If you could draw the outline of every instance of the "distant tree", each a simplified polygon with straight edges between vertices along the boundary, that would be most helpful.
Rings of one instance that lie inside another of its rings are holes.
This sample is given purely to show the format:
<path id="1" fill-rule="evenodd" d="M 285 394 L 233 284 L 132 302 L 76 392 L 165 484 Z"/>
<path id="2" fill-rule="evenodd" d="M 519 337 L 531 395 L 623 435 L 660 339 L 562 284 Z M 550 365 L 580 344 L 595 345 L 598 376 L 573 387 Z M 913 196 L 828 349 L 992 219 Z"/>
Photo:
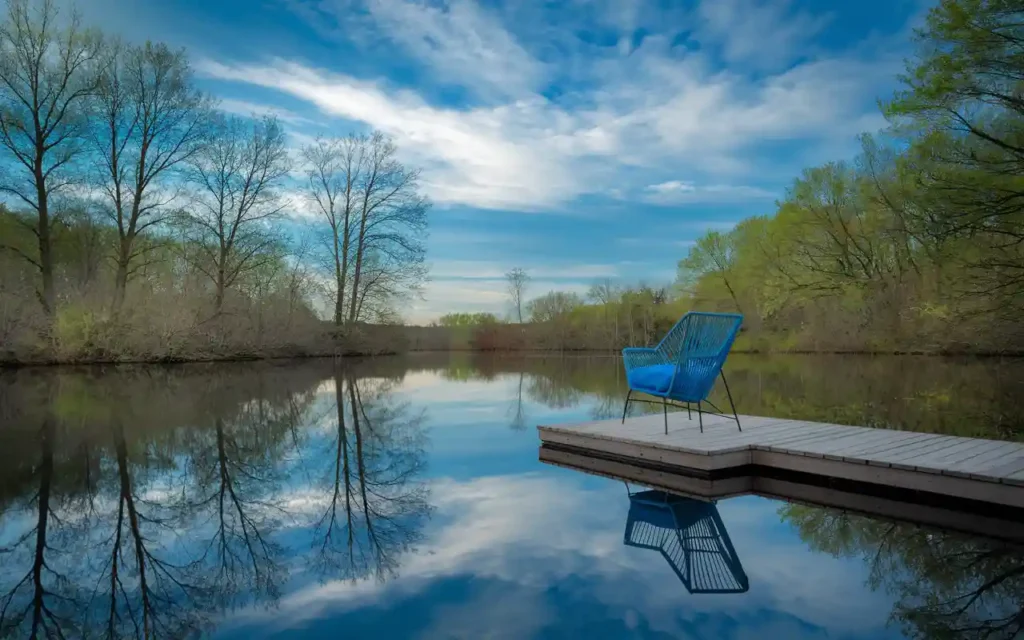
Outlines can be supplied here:
<path id="1" fill-rule="evenodd" d="M 552 291 L 529 302 L 527 308 L 531 321 L 536 322 L 546 322 L 556 320 L 567 315 L 577 308 L 583 305 L 583 300 L 579 295 L 573 292 Z"/>
<path id="2" fill-rule="evenodd" d="M 511 304 L 516 314 L 518 323 L 523 323 L 523 311 L 524 295 L 529 283 L 530 277 L 523 268 L 515 267 L 505 274 L 507 282 L 507 289 Z"/>
<path id="3" fill-rule="evenodd" d="M 438 320 L 438 325 L 446 327 L 467 327 L 474 326 L 498 324 L 499 322 L 498 318 L 492 313 L 450 313 L 443 316 Z"/>
<path id="4" fill-rule="evenodd" d="M 610 279 L 606 278 L 593 283 L 587 293 L 587 299 L 595 303 L 603 305 L 609 304 L 618 299 L 619 295 L 618 289 Z"/>

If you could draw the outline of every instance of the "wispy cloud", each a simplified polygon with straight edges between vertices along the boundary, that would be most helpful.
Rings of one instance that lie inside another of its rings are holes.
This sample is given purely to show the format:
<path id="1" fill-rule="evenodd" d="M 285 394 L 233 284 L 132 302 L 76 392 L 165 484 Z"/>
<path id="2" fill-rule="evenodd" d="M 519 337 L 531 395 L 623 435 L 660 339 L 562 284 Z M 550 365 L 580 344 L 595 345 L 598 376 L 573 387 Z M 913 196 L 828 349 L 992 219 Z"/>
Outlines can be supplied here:
<path id="1" fill-rule="evenodd" d="M 545 66 L 528 53 L 502 25 L 500 19 L 485 7 L 468 0 L 459 0 L 438 4 L 408 0 L 372 0 L 366 3 L 366 13 L 351 12 L 351 3 L 334 0 L 321 5 L 321 9 L 330 9 L 345 24 L 354 25 L 380 35 L 399 45 L 407 54 L 432 70 L 439 79 L 447 83 L 470 88 L 487 97 L 518 96 L 535 91 L 545 75 Z"/>
<path id="2" fill-rule="evenodd" d="M 698 37 L 705 42 L 718 45 L 725 60 L 731 63 L 741 63 L 751 65 L 758 69 L 773 69 L 786 65 L 809 49 L 809 44 L 814 38 L 831 20 L 831 15 L 814 15 L 794 8 L 789 0 L 715 0 L 699 2 L 698 9 L 701 23 Z"/>
<path id="3" fill-rule="evenodd" d="M 320 126 L 316 121 L 299 115 L 289 110 L 273 105 L 269 105 L 234 99 L 226 98 L 220 99 L 217 106 L 222 111 L 230 114 L 244 116 L 274 116 L 279 120 L 286 123 L 299 126 Z"/>
<path id="4" fill-rule="evenodd" d="M 516 120 L 535 121 L 538 104 L 518 104 L 505 108 L 464 111 L 431 107 L 411 92 L 388 92 L 371 83 L 362 82 L 346 76 L 313 69 L 293 62 L 275 60 L 263 65 L 232 65 L 206 60 L 196 65 L 207 75 L 224 80 L 231 80 L 279 90 L 312 103 L 326 114 L 366 123 L 395 137 L 404 150 L 424 167 L 424 183 L 429 196 L 436 202 L 467 204 L 488 208 L 514 207 L 529 208 L 561 201 L 581 191 L 580 177 L 573 176 L 567 167 L 559 163 L 558 155 L 544 153 L 551 148 L 543 142 L 531 145 L 510 138 L 503 126 Z"/>
<path id="5" fill-rule="evenodd" d="M 533 210 L 558 208 L 580 196 L 617 190 L 657 204 L 768 198 L 760 187 L 728 186 L 755 175 L 757 145 L 793 140 L 809 144 L 852 144 L 855 133 L 880 125 L 874 104 L 877 87 L 898 67 L 899 57 L 881 47 L 848 55 L 816 55 L 801 44 L 803 35 L 813 34 L 826 20 L 791 11 L 784 2 L 705 1 L 691 23 L 702 48 L 693 51 L 663 28 L 638 39 L 628 32 L 628 47 L 597 48 L 579 35 L 573 23 L 545 25 L 538 35 L 525 35 L 510 16 L 512 9 L 486 9 L 464 0 L 440 6 L 411 0 L 354 2 L 330 0 L 315 5 L 343 20 L 359 20 L 372 25 L 373 33 L 390 40 L 438 81 L 476 94 L 480 99 L 446 104 L 428 100 L 429 91 L 315 67 L 295 58 L 232 62 L 200 61 L 198 69 L 211 78 L 275 90 L 309 103 L 323 115 L 375 127 L 395 137 L 407 159 L 423 167 L 425 188 L 434 202 L 494 209 Z M 769 71 L 751 75 L 743 67 L 723 68 L 704 41 L 716 41 L 727 60 L 750 65 L 751 58 L 778 58 Z M 605 9 L 607 23 L 654 23 L 650 10 Z M 674 183 L 693 187 L 646 191 L 645 186 Z M 771 39 L 767 45 L 753 45 L 755 29 Z M 725 28 L 735 22 L 746 37 Z"/>
<path id="6" fill-rule="evenodd" d="M 712 184 L 698 185 L 691 181 L 671 180 L 665 182 L 649 185 L 644 191 L 641 197 L 644 201 L 654 204 L 672 205 L 685 203 L 708 202 L 733 202 L 770 199 L 778 196 L 775 192 L 757 187 L 742 185 Z"/>
<path id="7" fill-rule="evenodd" d="M 604 264 L 550 263 L 532 267 L 527 271 L 532 280 L 555 280 L 615 277 L 619 275 L 619 267 L 615 264 Z M 433 263 L 431 271 L 432 276 L 436 278 L 490 279 L 503 279 L 510 266 L 493 262 L 472 260 L 441 260 Z"/>

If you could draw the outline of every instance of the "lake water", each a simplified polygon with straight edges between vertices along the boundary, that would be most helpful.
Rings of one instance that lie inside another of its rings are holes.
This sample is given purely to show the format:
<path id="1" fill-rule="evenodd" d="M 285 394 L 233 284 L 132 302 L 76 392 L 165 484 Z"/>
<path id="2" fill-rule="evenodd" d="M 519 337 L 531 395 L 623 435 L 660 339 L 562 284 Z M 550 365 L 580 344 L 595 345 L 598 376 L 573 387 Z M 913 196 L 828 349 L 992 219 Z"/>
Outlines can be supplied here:
<path id="1" fill-rule="evenodd" d="M 610 357 L 488 357 L 457 354 L 344 362 L 317 361 L 121 368 L 37 369 L 0 373 L 0 625 L 4 637 L 58 637 L 209 636 L 223 638 L 358 637 L 475 638 L 1010 638 L 1024 625 L 1024 550 L 1009 543 L 749 495 L 707 504 L 682 501 L 674 512 L 720 554 L 713 566 L 690 555 L 688 571 L 664 537 L 643 542 L 639 525 L 662 526 L 627 495 L 643 487 L 540 463 L 535 425 L 617 416 L 625 391 L 619 361 Z M 1024 439 L 1024 361 L 735 355 L 726 366 L 741 413 L 1009 439 Z M 706 593 L 711 584 L 728 593 Z"/>

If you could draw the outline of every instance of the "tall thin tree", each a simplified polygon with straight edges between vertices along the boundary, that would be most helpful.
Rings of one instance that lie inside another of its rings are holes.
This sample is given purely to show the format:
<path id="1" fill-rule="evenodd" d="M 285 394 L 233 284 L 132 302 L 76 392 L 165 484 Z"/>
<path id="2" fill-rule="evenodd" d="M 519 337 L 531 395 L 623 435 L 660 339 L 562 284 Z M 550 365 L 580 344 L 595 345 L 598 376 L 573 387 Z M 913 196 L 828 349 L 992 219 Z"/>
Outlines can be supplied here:
<path id="1" fill-rule="evenodd" d="M 286 205 L 277 190 L 290 168 L 283 130 L 274 117 L 266 117 L 253 122 L 234 117 L 220 120 L 215 126 L 210 139 L 189 161 L 189 175 L 196 189 L 194 205 L 182 212 L 182 222 L 190 237 L 190 260 L 215 286 L 215 310 L 218 314 L 223 310 L 226 292 L 234 286 L 240 277 L 257 269 L 267 260 L 277 257 L 271 250 L 277 240 L 268 230 L 266 224 L 280 215 Z"/>
<path id="2" fill-rule="evenodd" d="M 56 218 L 55 199 L 78 179 L 72 167 L 81 154 L 87 118 L 83 112 L 86 100 L 96 92 L 103 55 L 102 38 L 97 32 L 82 29 L 76 14 L 65 23 L 60 22 L 56 3 L 52 0 L 33 3 L 28 0 L 8 0 L 6 19 L 0 23 L 0 148 L 4 156 L 0 173 L 0 191 L 36 214 L 36 224 L 28 228 L 37 240 L 38 254 L 34 256 L 12 246 L 0 245 L 18 254 L 34 266 L 40 273 L 38 296 L 45 314 L 52 318 L 56 307 L 53 240 L 52 235 Z"/>
<path id="3" fill-rule="evenodd" d="M 507 285 L 507 290 L 511 304 L 517 315 L 518 323 L 523 323 L 523 300 L 525 291 L 529 283 L 530 278 L 526 271 L 519 267 L 515 267 L 505 274 Z"/>
<path id="4" fill-rule="evenodd" d="M 315 210 L 325 219 L 330 229 L 329 245 L 335 278 L 336 293 L 333 319 L 336 326 L 340 326 L 345 320 L 345 300 L 348 275 L 350 250 L 358 185 L 362 173 L 364 144 L 360 138 L 353 136 L 342 138 L 318 138 L 316 142 L 304 148 L 302 154 L 306 164 L 308 183 L 308 193 Z"/>
<path id="5" fill-rule="evenodd" d="M 135 242 L 146 230 L 164 221 L 168 214 L 166 205 L 174 200 L 177 190 L 160 183 L 173 170 L 200 151 L 210 116 L 210 101 L 195 87 L 188 61 L 183 50 L 173 51 L 165 45 L 146 42 L 143 46 L 125 46 L 116 42 L 112 47 L 112 60 L 101 77 L 96 103 L 96 124 L 92 138 L 102 165 L 102 188 L 110 204 L 110 213 L 117 230 L 114 307 L 119 310 L 123 304 L 128 281 L 137 270 L 146 264 L 145 255 L 152 247 Z"/>
<path id="6" fill-rule="evenodd" d="M 362 139 L 363 153 L 362 174 L 358 184 L 358 227 L 355 237 L 355 249 L 348 322 L 356 322 L 360 308 L 361 286 L 365 265 L 369 264 L 372 254 L 387 254 L 389 258 L 400 257 L 403 264 L 421 265 L 423 258 L 423 238 L 426 228 L 426 213 L 430 205 L 418 192 L 418 172 L 405 167 L 397 159 L 397 147 L 390 138 L 379 132 Z"/>

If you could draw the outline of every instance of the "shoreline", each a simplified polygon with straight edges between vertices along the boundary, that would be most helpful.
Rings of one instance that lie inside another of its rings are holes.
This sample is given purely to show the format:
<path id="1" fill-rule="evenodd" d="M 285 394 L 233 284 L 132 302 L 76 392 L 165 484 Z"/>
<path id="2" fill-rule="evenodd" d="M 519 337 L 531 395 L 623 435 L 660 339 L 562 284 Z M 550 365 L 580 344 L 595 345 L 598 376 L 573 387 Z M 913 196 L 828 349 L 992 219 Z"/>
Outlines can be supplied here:
<path id="1" fill-rule="evenodd" d="M 191 364 L 266 362 L 358 358 L 414 356 L 418 354 L 475 354 L 493 356 L 598 356 L 617 357 L 621 354 L 616 350 L 591 349 L 577 350 L 546 350 L 540 349 L 518 350 L 430 349 L 369 353 L 270 355 L 240 355 L 178 358 L 168 357 L 141 359 L 93 359 L 50 361 L 0 361 L 0 371 L 36 368 L 93 366 L 167 366 Z M 731 351 L 731 354 L 753 355 L 850 356 L 904 356 L 950 358 L 1024 358 L 1024 351 L 958 350 L 927 351 L 923 350 L 776 350 L 741 349 Z"/>

